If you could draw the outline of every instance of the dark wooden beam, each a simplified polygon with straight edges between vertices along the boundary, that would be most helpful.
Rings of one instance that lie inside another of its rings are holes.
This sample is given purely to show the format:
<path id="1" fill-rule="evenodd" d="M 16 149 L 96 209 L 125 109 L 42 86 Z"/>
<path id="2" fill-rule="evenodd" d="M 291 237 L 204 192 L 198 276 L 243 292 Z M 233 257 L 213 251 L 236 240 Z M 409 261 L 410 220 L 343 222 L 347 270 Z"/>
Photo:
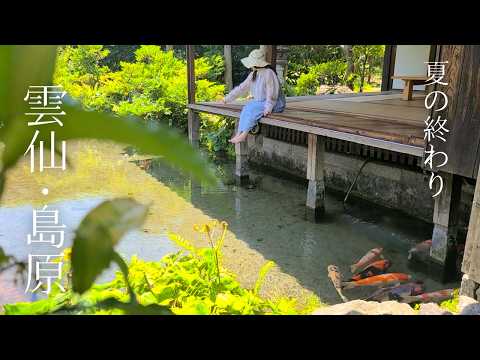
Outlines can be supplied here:
<path id="1" fill-rule="evenodd" d="M 195 104 L 195 62 L 194 45 L 187 45 L 186 51 L 187 53 L 187 68 L 188 104 Z M 198 147 L 199 143 L 199 130 L 200 124 L 199 119 L 199 115 L 192 110 L 190 108 L 188 111 L 188 134 L 190 143 L 195 147 Z"/>
<path id="2" fill-rule="evenodd" d="M 266 61 L 268 61 L 275 69 L 276 65 L 277 49 L 277 46 L 275 45 L 265 45 L 266 55 Z"/>
<path id="3" fill-rule="evenodd" d="M 480 284 L 480 170 L 479 168 L 471 212 L 463 260 L 462 267 L 462 272 L 468 275 L 469 278 L 479 284 Z M 469 296 L 473 297 L 470 293 Z"/>
<path id="4" fill-rule="evenodd" d="M 381 91 L 388 91 L 392 89 L 393 81 L 392 76 L 396 74 L 394 74 L 395 61 L 396 49 L 396 45 L 386 45 L 384 57 L 384 62 L 383 67 L 382 78 Z"/>
<path id="5" fill-rule="evenodd" d="M 187 52 L 186 58 L 187 56 L 187 66 L 188 88 L 188 103 L 190 104 L 194 104 L 195 102 L 195 69 L 194 59 L 195 61 L 194 46 L 192 45 L 187 45 L 186 54 Z"/>
<path id="6" fill-rule="evenodd" d="M 232 46 L 230 45 L 224 45 L 224 52 L 225 74 L 225 83 L 228 91 L 232 90 L 233 86 L 233 77 L 232 56 Z"/>
<path id="7" fill-rule="evenodd" d="M 448 85 L 435 84 L 435 90 L 444 92 L 448 97 L 448 107 L 442 111 L 432 111 L 430 115 L 435 119 L 440 115 L 442 119 L 447 119 L 446 127 L 451 131 L 445 135 L 446 143 L 436 137 L 427 146 L 428 150 L 432 144 L 435 152 L 440 151 L 445 152 L 448 156 L 448 163 L 444 166 L 435 170 L 451 173 L 471 178 L 476 178 L 480 162 L 479 144 L 480 140 L 480 45 L 440 45 L 438 61 L 449 61 L 445 68 L 447 74 L 442 81 L 447 82 Z M 443 100 L 437 108 L 443 105 Z"/>

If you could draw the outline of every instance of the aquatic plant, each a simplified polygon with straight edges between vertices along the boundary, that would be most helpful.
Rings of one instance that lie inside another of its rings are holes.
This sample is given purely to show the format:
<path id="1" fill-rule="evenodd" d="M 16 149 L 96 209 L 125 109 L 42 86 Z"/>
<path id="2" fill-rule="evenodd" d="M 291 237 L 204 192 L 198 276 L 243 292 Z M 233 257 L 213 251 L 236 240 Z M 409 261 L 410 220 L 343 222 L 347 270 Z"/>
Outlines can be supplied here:
<path id="1" fill-rule="evenodd" d="M 455 314 L 459 312 L 459 289 L 455 289 L 453 293 L 453 297 L 451 299 L 443 301 L 438 305 L 443 309 L 449 311 Z"/>
<path id="2" fill-rule="evenodd" d="M 5 313 L 10 315 L 19 314 L 126 314 L 150 312 L 156 314 L 168 313 L 179 314 L 215 315 L 230 314 L 242 315 L 267 314 L 297 314 L 308 313 L 319 304 L 311 302 L 303 312 L 296 311 L 296 299 L 282 298 L 274 300 L 265 299 L 259 296 L 259 291 L 268 272 L 275 264 L 270 260 L 260 270 L 258 279 L 253 289 L 246 289 L 241 286 L 233 274 L 223 268 L 221 250 L 227 231 L 227 224 L 215 222 L 195 227 L 196 231 L 205 236 L 206 247 L 198 248 L 177 234 L 169 233 L 169 238 L 182 249 L 178 252 L 167 255 L 157 262 L 146 262 L 133 256 L 127 268 L 117 273 L 112 281 L 104 284 L 94 284 L 79 296 L 74 290 L 75 284 L 64 284 L 67 289 L 66 293 L 61 293 L 58 289 L 51 293 L 48 299 L 27 303 L 18 303 L 5 306 Z M 69 279 L 70 267 L 66 266 L 65 278 Z M 66 259 L 70 259 L 70 252 L 66 251 Z M 74 244 L 73 253 L 79 249 Z M 215 236 L 216 230 L 220 230 L 219 236 Z M 131 301 L 133 295 L 135 306 Z"/>

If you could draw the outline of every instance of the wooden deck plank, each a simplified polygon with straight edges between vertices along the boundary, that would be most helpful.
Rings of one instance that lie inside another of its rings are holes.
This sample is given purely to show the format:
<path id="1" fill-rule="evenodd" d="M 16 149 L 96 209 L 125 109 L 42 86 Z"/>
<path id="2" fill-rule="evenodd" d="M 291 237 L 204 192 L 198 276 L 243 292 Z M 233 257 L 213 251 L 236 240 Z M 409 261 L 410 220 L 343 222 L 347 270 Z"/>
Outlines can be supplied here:
<path id="1" fill-rule="evenodd" d="M 327 100 L 321 100 L 323 101 L 297 102 L 287 106 L 287 108 L 304 110 L 308 111 L 331 112 L 353 116 L 392 120 L 400 122 L 411 123 L 421 123 L 422 125 L 427 117 L 427 110 L 423 107 L 409 107 L 393 106 L 390 104 L 363 102 L 354 102 L 335 100 L 337 101 Z M 422 102 L 418 100 L 412 100 L 412 102 Z"/>
<path id="2" fill-rule="evenodd" d="M 423 95 L 409 102 L 400 101 L 401 93 L 395 93 L 387 92 L 369 96 L 354 94 L 346 94 L 342 97 L 335 96 L 328 99 L 323 96 L 302 97 L 287 102 L 287 107 L 283 113 L 274 113 L 261 119 L 261 123 L 271 125 L 285 129 L 290 129 L 329 137 L 343 141 L 349 141 L 382 149 L 395 151 L 420 157 L 423 155 L 424 147 L 423 131 L 426 112 L 423 106 Z M 194 110 L 238 118 L 243 106 L 243 102 L 238 102 L 226 104 L 209 102 L 189 105 Z M 361 98 L 365 101 L 348 101 L 348 99 Z"/>

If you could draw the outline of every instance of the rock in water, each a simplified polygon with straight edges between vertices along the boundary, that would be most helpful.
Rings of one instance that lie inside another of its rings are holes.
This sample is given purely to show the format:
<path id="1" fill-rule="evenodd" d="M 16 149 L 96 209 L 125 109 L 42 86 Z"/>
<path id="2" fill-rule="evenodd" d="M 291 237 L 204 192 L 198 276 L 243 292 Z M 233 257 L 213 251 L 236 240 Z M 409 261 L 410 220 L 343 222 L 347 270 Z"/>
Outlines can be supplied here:
<path id="1" fill-rule="evenodd" d="M 420 305 L 420 310 L 418 314 L 419 315 L 453 315 L 452 313 L 448 311 L 441 308 L 438 304 L 434 303 L 426 303 Z"/>
<path id="2" fill-rule="evenodd" d="M 415 311 L 407 304 L 399 303 L 395 301 L 378 302 L 358 300 L 354 300 L 341 304 L 339 304 L 318 309 L 311 314 L 314 315 L 415 315 Z"/>
<path id="3" fill-rule="evenodd" d="M 461 295 L 460 297 L 459 295 L 459 314 L 462 315 L 480 315 L 480 303 L 477 301 L 467 296 L 465 296 Z"/>

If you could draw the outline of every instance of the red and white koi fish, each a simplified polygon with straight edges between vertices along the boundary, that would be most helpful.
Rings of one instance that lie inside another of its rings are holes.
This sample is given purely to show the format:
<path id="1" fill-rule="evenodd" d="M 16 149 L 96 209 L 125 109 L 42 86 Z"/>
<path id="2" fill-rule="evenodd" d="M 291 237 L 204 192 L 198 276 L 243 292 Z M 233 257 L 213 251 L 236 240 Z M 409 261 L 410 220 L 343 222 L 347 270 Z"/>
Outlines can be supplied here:
<path id="1" fill-rule="evenodd" d="M 427 293 L 422 294 L 414 296 L 402 296 L 400 302 L 407 303 L 411 303 L 422 302 L 420 303 L 436 302 L 436 303 L 453 298 L 454 293 L 454 289 L 446 289 L 443 290 Z"/>
<path id="2" fill-rule="evenodd" d="M 391 265 L 391 261 L 386 259 L 381 259 L 383 260 L 378 260 L 370 264 L 367 268 L 356 275 L 352 276 L 352 278 L 348 281 L 357 281 L 365 278 L 374 276 L 386 273 L 386 272 Z"/>
<path id="3" fill-rule="evenodd" d="M 343 295 L 342 290 L 342 276 L 337 266 L 333 265 L 329 265 L 327 268 L 328 272 L 328 276 L 331 280 L 337 292 L 341 298 L 344 302 L 348 302 L 348 299 Z"/>
<path id="4" fill-rule="evenodd" d="M 352 274 L 356 275 L 355 274 L 363 270 L 372 263 L 380 258 L 383 248 L 375 248 L 371 250 L 361 258 L 358 262 L 354 264 L 350 267 Z"/>
<path id="5" fill-rule="evenodd" d="M 409 260 L 411 260 L 413 253 L 425 253 L 429 252 L 432 245 L 432 241 L 433 240 L 429 239 L 418 244 L 414 247 L 409 250 L 408 259 Z"/>
<path id="6" fill-rule="evenodd" d="M 356 281 L 346 282 L 343 283 L 343 289 L 350 289 L 358 287 L 369 286 L 386 286 L 396 284 L 400 284 L 400 283 L 409 281 L 411 278 L 411 276 L 406 274 L 400 273 L 387 273 L 389 274 L 384 274 L 370 277 Z"/>
<path id="7" fill-rule="evenodd" d="M 378 302 L 394 300 L 400 300 L 402 296 L 413 296 L 421 294 L 424 290 L 424 286 L 422 281 L 417 281 L 404 284 L 380 289 L 376 291 L 371 295 L 364 300 L 367 301 L 378 301 Z"/>

